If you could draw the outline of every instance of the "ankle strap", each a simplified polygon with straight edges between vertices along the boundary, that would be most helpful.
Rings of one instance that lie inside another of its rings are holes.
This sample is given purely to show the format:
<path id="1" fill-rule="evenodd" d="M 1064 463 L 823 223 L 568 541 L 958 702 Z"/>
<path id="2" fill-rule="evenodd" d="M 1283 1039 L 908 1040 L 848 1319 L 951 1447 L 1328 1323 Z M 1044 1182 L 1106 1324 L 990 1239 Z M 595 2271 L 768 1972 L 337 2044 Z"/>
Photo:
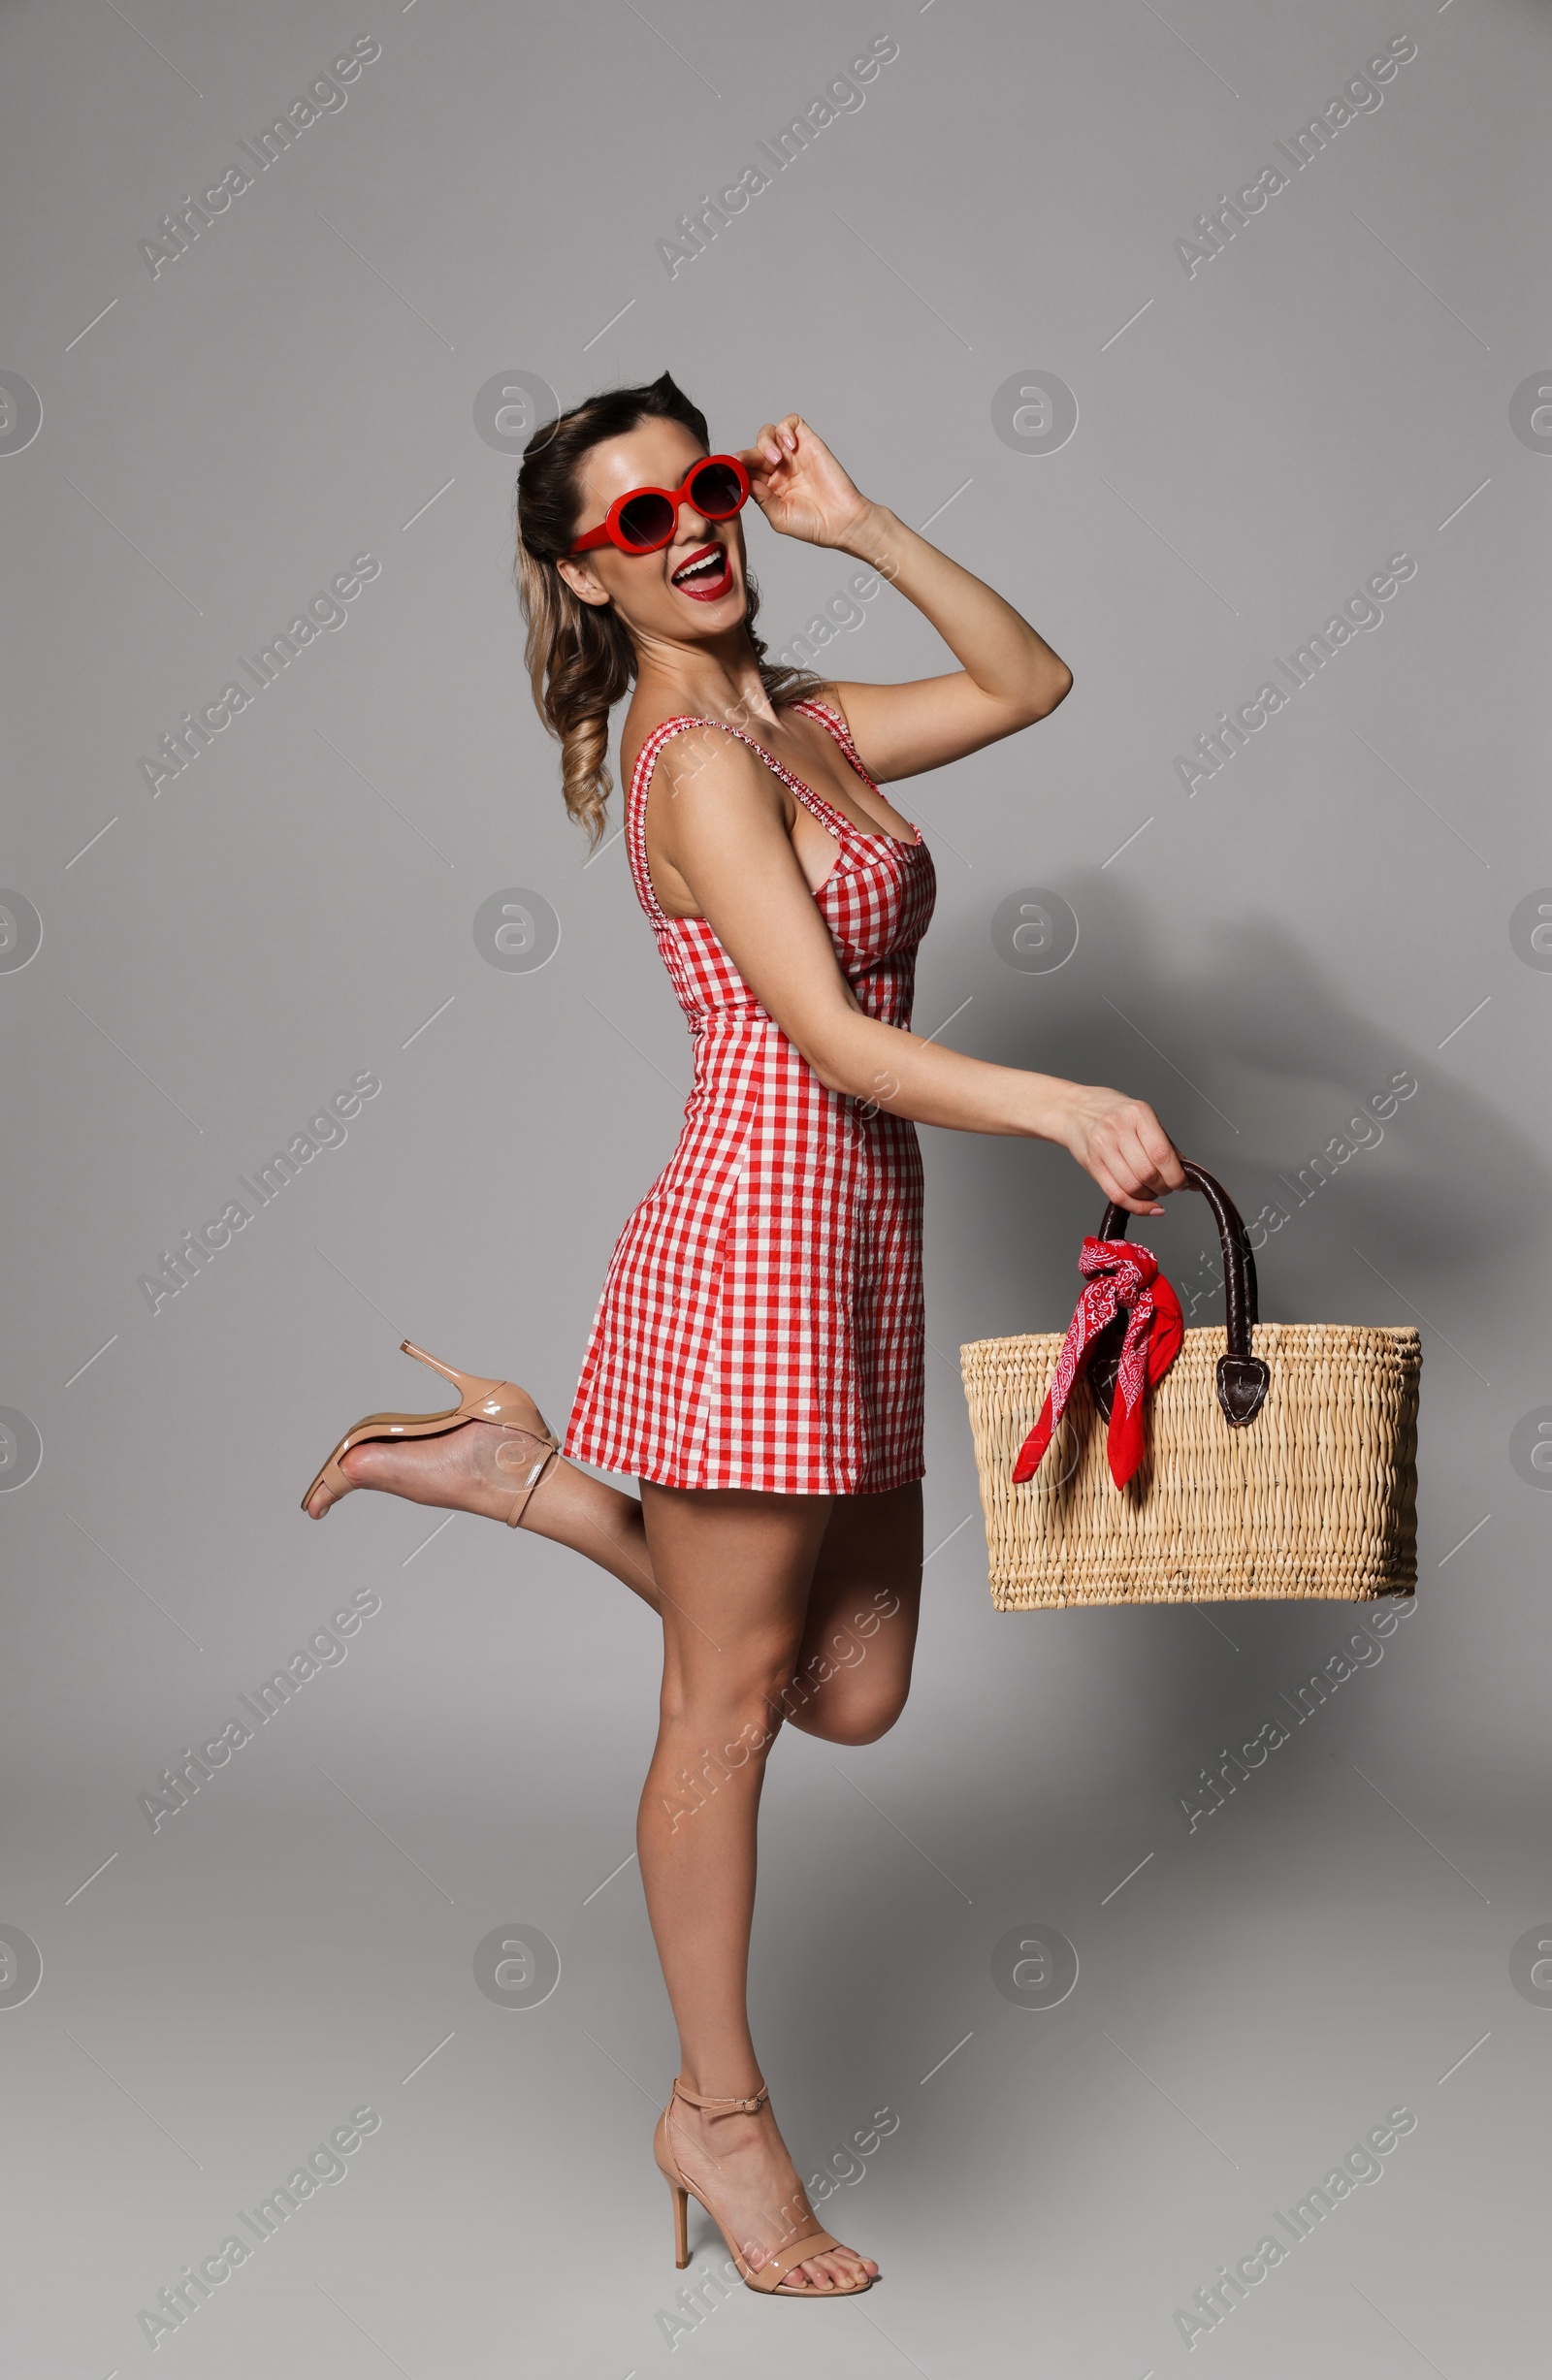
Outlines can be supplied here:
<path id="1" fill-rule="evenodd" d="M 717 2098 L 700 2095 L 691 2090 L 676 2076 L 672 2095 L 700 2109 L 710 2109 L 716 2111 L 735 2111 L 750 2114 L 756 2113 L 768 2098 L 768 2087 L 762 2082 L 756 2096 L 740 2098 Z"/>

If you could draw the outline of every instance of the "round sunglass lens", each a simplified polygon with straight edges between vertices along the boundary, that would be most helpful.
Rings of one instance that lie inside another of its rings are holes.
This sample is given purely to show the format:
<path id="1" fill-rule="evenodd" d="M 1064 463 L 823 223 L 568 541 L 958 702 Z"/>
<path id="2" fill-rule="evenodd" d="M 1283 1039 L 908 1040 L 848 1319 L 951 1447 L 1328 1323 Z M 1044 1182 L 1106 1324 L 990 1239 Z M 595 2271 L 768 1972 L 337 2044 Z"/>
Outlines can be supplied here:
<path id="1" fill-rule="evenodd" d="M 676 521 L 675 509 L 665 497 L 655 493 L 648 493 L 634 499 L 625 506 L 619 518 L 619 528 L 626 538 L 635 545 L 648 548 L 664 544 L 671 538 Z"/>
<path id="2" fill-rule="evenodd" d="M 698 509 L 708 518 L 719 519 L 728 517 L 739 509 L 743 499 L 743 492 L 737 476 L 728 465 L 713 461 L 695 472 L 691 484 L 691 494 Z"/>

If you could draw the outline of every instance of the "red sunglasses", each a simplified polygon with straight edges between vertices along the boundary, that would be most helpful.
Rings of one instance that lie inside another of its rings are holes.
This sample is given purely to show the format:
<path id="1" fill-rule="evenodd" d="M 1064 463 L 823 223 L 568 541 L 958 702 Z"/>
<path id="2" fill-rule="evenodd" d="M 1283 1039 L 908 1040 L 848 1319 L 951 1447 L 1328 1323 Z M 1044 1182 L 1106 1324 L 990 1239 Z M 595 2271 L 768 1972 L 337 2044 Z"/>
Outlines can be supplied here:
<path id="1" fill-rule="evenodd" d="M 666 547 L 675 535 L 679 507 L 688 500 L 708 521 L 724 521 L 736 515 L 752 493 L 747 472 L 736 457 L 715 454 L 694 465 L 680 489 L 640 488 L 615 499 L 603 523 L 579 538 L 568 553 L 576 556 L 610 543 L 625 554 L 641 555 Z"/>

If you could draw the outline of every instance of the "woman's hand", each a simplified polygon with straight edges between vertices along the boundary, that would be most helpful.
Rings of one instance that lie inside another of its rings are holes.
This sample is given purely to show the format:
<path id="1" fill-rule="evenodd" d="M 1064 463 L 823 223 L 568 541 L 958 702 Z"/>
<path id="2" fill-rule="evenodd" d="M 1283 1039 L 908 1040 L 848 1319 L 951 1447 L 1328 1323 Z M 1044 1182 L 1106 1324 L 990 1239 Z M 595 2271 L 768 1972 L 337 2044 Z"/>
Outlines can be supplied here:
<path id="1" fill-rule="evenodd" d="M 1149 1105 L 1100 1086 L 1073 1085 L 1065 1129 L 1056 1137 L 1098 1184 L 1109 1201 L 1137 1215 L 1161 1215 L 1165 1210 L 1155 1202 L 1162 1193 L 1186 1187 L 1180 1157 Z"/>
<path id="2" fill-rule="evenodd" d="M 843 546 L 856 536 L 873 509 L 819 436 L 797 414 L 791 414 L 778 424 L 762 426 L 752 446 L 739 456 L 750 476 L 752 493 L 764 517 L 777 531 L 817 545 Z"/>

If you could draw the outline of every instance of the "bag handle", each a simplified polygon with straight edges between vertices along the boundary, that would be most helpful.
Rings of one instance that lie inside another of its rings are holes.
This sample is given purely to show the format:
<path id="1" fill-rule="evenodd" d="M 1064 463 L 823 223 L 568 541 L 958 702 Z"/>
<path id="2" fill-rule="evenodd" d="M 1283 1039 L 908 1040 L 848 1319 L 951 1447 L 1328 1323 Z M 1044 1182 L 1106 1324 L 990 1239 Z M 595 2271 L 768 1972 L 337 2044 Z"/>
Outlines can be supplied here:
<path id="1" fill-rule="evenodd" d="M 1271 1377 L 1269 1365 L 1251 1352 L 1251 1333 L 1258 1320 L 1258 1288 L 1254 1259 L 1243 1219 L 1229 1195 L 1215 1177 L 1189 1160 L 1180 1160 L 1187 1186 L 1206 1198 L 1218 1228 L 1224 1273 L 1227 1352 L 1219 1360 L 1216 1372 L 1217 1397 L 1229 1425 L 1243 1428 L 1254 1420 L 1267 1395 Z M 1125 1238 L 1130 1212 L 1112 1203 L 1107 1205 L 1098 1235 L 1101 1238 Z"/>

